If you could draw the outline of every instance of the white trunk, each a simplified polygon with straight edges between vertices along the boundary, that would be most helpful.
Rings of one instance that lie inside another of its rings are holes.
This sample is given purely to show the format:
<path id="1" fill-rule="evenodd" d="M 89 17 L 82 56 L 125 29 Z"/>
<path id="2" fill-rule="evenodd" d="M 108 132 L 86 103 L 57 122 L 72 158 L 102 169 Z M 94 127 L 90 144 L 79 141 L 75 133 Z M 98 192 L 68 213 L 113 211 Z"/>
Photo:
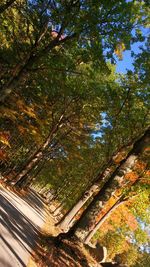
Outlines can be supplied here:
<path id="1" fill-rule="evenodd" d="M 93 194 L 94 192 L 98 190 L 98 185 L 93 185 L 89 190 L 85 192 L 83 196 L 81 198 L 74 206 L 63 218 L 57 225 L 62 229 L 60 230 L 66 231 L 66 227 L 68 230 L 68 226 L 69 224 L 80 209 L 87 201 Z"/>
<path id="2" fill-rule="evenodd" d="M 121 201 L 119 199 L 110 209 L 100 220 L 95 226 L 95 228 L 91 231 L 89 232 L 85 239 L 84 243 L 87 244 L 88 244 L 94 235 L 101 226 L 108 218 L 114 211 L 115 210 L 122 204 L 125 202 L 123 201 L 119 202 Z"/>
<path id="3" fill-rule="evenodd" d="M 61 204 L 54 210 L 53 215 L 55 217 L 57 217 L 61 212 L 63 208 L 63 204 Z"/>
<path id="4" fill-rule="evenodd" d="M 74 228 L 74 234 L 83 242 L 84 242 L 88 234 L 94 229 L 97 222 L 96 221 L 97 218 L 103 208 L 112 195 L 114 195 L 117 189 L 119 189 L 127 185 L 127 180 L 125 179 L 125 175 L 133 171 L 135 165 L 138 159 L 149 145 L 150 143 L 150 128 L 148 129 L 147 129 L 142 137 L 134 143 L 133 147 L 124 160 L 121 161 L 120 164 L 103 187 L 94 198 L 93 200 L 88 207 L 83 213 L 80 219 L 76 224 Z"/>

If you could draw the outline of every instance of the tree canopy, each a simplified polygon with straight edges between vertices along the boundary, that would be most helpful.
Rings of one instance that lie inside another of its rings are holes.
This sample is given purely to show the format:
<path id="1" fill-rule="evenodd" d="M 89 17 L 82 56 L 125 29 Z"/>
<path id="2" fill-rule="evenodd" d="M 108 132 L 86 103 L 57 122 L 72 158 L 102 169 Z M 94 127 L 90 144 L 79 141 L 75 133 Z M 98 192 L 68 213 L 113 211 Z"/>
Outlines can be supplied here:
<path id="1" fill-rule="evenodd" d="M 150 21 L 150 11 L 148 1 L 128 1 L 124 0 L 95 1 L 73 0 L 65 1 L 19 0 L 7 1 L 3 0 L 0 4 L 0 173 L 6 183 L 27 187 L 32 186 L 39 190 L 45 189 L 54 191 L 54 201 L 56 205 L 62 204 L 62 212 L 64 217 L 86 193 L 96 181 L 98 188 L 88 197 L 79 211 L 75 214 L 74 221 L 78 220 L 93 200 L 98 190 L 102 190 L 102 187 L 117 169 L 130 152 L 134 143 L 140 138 L 150 125 L 149 109 L 150 97 L 149 69 L 150 45 L 150 37 L 145 35 L 145 29 L 148 29 Z M 148 206 L 149 190 L 149 147 L 140 155 L 132 173 L 123 176 L 127 184 L 123 183 L 119 196 L 124 196 L 126 201 L 116 209 L 102 225 L 93 240 L 98 239 L 108 247 L 109 255 L 111 259 L 118 253 L 123 263 L 127 260 L 126 254 L 134 256 L 128 261 L 129 266 L 138 266 L 138 259 L 141 258 L 144 266 L 147 257 L 148 237 L 149 210 Z M 122 74 L 116 72 L 116 56 L 119 60 L 123 60 L 123 51 L 131 49 L 133 44 L 140 44 L 140 50 L 138 54 L 132 51 L 134 69 Z M 109 197 L 106 206 L 107 213 L 115 203 Z M 100 220 L 104 215 L 103 209 L 96 220 Z M 139 184 L 133 184 L 138 176 Z M 108 170 L 106 177 L 101 176 Z M 131 184 L 130 188 L 126 185 Z"/>

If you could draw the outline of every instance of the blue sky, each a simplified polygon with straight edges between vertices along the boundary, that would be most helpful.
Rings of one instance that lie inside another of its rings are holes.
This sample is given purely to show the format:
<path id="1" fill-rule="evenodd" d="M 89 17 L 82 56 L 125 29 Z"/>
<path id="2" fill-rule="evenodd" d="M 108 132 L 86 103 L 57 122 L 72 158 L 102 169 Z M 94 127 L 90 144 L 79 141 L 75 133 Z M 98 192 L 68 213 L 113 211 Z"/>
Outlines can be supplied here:
<path id="1" fill-rule="evenodd" d="M 126 73 L 127 69 L 132 70 L 133 70 L 133 60 L 131 56 L 131 51 L 128 50 L 124 52 L 123 55 L 123 60 L 117 60 L 116 65 L 116 72 Z"/>
<path id="2" fill-rule="evenodd" d="M 141 51 L 140 46 L 144 47 L 145 41 L 143 42 L 138 42 L 132 45 L 131 46 L 131 50 L 127 50 L 123 52 L 123 58 L 124 59 L 120 60 L 116 57 L 116 72 L 122 73 L 126 73 L 128 69 L 129 70 L 133 70 L 134 69 L 133 62 L 134 60 L 132 56 L 131 57 L 132 50 L 135 54 L 139 54 Z M 106 119 L 106 114 L 102 112 L 101 114 L 103 123 L 103 127 L 107 126 L 108 121 Z M 92 134 L 93 138 L 100 137 L 102 136 L 102 134 L 99 130 L 99 132 Z M 149 30 L 147 29 L 142 29 L 143 34 L 145 37 L 149 34 Z"/>
<path id="3" fill-rule="evenodd" d="M 126 73 L 127 69 L 129 70 L 133 70 L 133 57 L 132 59 L 131 54 L 131 49 L 134 53 L 137 54 L 140 52 L 140 48 L 138 47 L 143 46 L 145 42 L 138 42 L 132 45 L 130 50 L 126 50 L 123 54 L 123 60 L 118 60 L 117 58 L 116 66 L 116 70 L 117 72 Z M 150 31 L 148 28 L 142 28 L 142 32 L 145 37 L 147 37 L 149 35 Z"/>
<path id="4" fill-rule="evenodd" d="M 136 43 L 133 45 L 132 45 L 130 50 L 127 50 L 123 52 L 123 60 L 118 60 L 117 58 L 116 66 L 116 70 L 117 72 L 126 73 L 127 69 L 129 70 L 133 70 L 133 58 L 131 56 L 131 51 L 132 50 L 134 53 L 138 54 L 140 52 L 140 48 L 138 47 L 143 43 L 139 42 L 137 43 Z"/>

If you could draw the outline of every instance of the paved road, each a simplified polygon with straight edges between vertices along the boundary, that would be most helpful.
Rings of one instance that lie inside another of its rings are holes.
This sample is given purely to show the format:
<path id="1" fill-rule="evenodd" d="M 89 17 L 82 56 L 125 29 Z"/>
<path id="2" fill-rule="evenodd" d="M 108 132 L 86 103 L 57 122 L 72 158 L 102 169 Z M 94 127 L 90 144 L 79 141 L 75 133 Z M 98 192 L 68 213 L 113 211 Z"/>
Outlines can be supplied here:
<path id="1" fill-rule="evenodd" d="M 44 206 L 40 198 L 32 191 L 31 191 L 29 195 L 23 199 L 19 197 L 15 194 L 1 187 L 0 188 L 0 267 L 23 267 L 27 266 L 28 261 L 35 246 L 38 240 L 39 230 L 43 226 L 45 217 Z"/>

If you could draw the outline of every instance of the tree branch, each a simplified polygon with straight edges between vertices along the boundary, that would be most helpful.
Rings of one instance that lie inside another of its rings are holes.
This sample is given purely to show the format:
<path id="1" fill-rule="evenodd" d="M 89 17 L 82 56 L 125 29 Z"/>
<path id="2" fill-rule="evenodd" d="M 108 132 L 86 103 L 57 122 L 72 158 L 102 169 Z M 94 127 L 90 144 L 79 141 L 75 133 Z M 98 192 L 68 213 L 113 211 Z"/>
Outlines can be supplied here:
<path id="1" fill-rule="evenodd" d="M 88 76 L 88 75 L 82 72 L 80 72 L 72 70 L 58 68 L 52 67 L 51 70 L 58 71 L 59 72 L 63 72 L 67 73 L 80 75 L 87 76 Z M 49 69 L 46 67 L 38 67 L 36 68 L 30 68 L 32 69 L 28 68 L 27 67 L 27 71 L 35 72 L 38 71 L 44 71 Z"/>
<path id="2" fill-rule="evenodd" d="M 10 1 L 6 1 L 6 3 L 0 6 L 0 15 L 2 13 L 12 5 L 16 0 L 8 0 Z"/>

